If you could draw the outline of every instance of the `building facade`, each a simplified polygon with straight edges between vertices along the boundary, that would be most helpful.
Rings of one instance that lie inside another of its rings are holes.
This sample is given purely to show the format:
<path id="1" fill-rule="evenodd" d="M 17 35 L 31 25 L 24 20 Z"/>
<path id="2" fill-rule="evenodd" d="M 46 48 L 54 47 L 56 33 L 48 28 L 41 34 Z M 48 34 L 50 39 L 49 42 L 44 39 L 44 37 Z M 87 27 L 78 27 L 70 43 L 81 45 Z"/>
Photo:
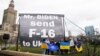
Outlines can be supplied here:
<path id="1" fill-rule="evenodd" d="M 3 18 L 1 30 L 0 34 L 2 35 L 5 34 L 9 34 L 10 36 L 10 40 L 12 40 L 16 39 L 18 32 L 18 25 L 16 25 L 16 22 L 17 10 L 14 9 L 14 2 L 15 1 L 11 0 L 9 5 L 7 9 L 4 10 Z"/>
<path id="2" fill-rule="evenodd" d="M 89 26 L 85 27 L 85 30 L 86 36 L 94 36 L 95 34 L 94 27 L 92 26 Z"/>

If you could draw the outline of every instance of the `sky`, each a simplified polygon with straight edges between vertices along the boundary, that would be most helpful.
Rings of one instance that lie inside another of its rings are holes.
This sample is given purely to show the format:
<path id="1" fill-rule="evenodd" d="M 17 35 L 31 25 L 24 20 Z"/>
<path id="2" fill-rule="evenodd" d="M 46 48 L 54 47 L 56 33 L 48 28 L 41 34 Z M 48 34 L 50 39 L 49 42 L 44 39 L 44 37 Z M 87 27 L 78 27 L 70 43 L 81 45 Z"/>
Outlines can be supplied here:
<path id="1" fill-rule="evenodd" d="M 18 14 L 21 13 L 41 13 L 45 14 L 43 13 L 50 14 L 63 14 L 65 15 L 66 29 L 66 36 L 68 33 L 67 34 L 68 30 L 70 30 L 72 35 L 77 35 L 85 32 L 83 31 L 68 21 L 67 19 L 71 20 L 71 21 L 80 27 L 84 29 L 84 27 L 93 25 L 95 29 L 100 29 L 100 21 L 99 23 L 100 19 L 100 0 L 14 0 L 15 8 L 18 12 Z M 3 13 L 4 9 L 7 9 L 10 2 L 10 0 L 0 0 L 0 24 L 2 24 Z M 18 15 L 17 18 L 18 20 Z"/>

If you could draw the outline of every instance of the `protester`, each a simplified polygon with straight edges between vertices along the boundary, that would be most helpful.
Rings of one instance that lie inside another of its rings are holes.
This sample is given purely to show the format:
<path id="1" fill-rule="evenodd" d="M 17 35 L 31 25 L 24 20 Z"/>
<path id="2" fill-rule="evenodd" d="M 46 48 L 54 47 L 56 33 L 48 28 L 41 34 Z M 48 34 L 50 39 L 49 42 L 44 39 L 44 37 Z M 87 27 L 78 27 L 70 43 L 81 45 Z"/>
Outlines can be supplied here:
<path id="1" fill-rule="evenodd" d="M 60 42 L 58 41 L 57 40 L 56 44 L 58 47 L 57 54 L 60 54 Z"/>
<path id="2" fill-rule="evenodd" d="M 46 49 L 48 48 L 46 43 L 45 42 L 45 38 L 43 38 L 42 41 L 41 47 L 43 52 L 42 53 L 44 56 L 46 53 Z"/>
<path id="3" fill-rule="evenodd" d="M 50 42 L 49 38 L 46 38 L 45 43 L 48 45 Z M 47 47 L 46 52 L 46 54 L 49 54 L 49 49 Z"/>
<path id="4" fill-rule="evenodd" d="M 63 38 L 59 41 L 55 43 L 54 39 L 45 38 L 47 39 L 42 39 L 42 43 L 41 47 L 43 50 L 43 54 L 46 54 L 50 55 L 48 54 L 54 55 L 56 51 L 58 53 L 56 54 L 61 54 L 62 55 L 67 53 L 67 54 L 71 53 L 72 54 L 76 52 L 74 51 L 81 52 L 83 51 L 82 42 L 80 39 L 77 39 L 76 42 L 72 36 L 71 36 L 67 38 Z"/>
<path id="5" fill-rule="evenodd" d="M 75 48 L 77 52 L 82 52 L 83 50 L 82 43 L 80 39 L 77 39 L 77 42 L 75 44 Z"/>
<path id="6" fill-rule="evenodd" d="M 61 43 L 64 42 L 64 38 L 63 37 L 60 41 L 60 54 L 63 55 L 64 54 L 64 50 L 61 46 Z"/>
<path id="7" fill-rule="evenodd" d="M 75 52 L 75 42 L 72 36 L 70 36 L 70 52 L 73 53 Z"/>
<path id="8" fill-rule="evenodd" d="M 66 46 L 65 51 L 64 49 L 65 53 L 67 53 L 68 54 L 70 50 L 70 38 L 68 37 L 66 37 L 64 43 L 65 41 L 67 45 Z"/>
<path id="9" fill-rule="evenodd" d="M 62 40 L 61 38 L 60 45 L 60 50 L 61 54 L 65 54 L 69 52 L 68 51 L 70 48 L 70 42 L 67 38 L 63 38 Z"/>
<path id="10" fill-rule="evenodd" d="M 50 43 L 51 45 L 55 45 L 54 39 L 51 39 Z M 54 55 L 54 51 L 53 50 L 49 50 L 50 54 L 53 55 Z"/>

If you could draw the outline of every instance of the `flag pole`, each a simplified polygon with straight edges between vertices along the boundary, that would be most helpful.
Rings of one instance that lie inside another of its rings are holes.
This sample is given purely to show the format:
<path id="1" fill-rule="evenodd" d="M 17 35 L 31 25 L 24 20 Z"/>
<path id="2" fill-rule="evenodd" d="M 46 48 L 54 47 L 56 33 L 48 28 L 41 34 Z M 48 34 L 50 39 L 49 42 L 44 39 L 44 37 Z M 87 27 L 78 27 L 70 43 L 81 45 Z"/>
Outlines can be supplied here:
<path id="1" fill-rule="evenodd" d="M 20 24 L 19 20 L 21 19 L 18 20 L 19 24 L 17 22 L 18 26 L 18 33 L 16 41 L 16 51 L 18 51 L 19 47 L 18 42 L 19 44 L 19 39 L 20 35 L 19 37 L 20 28 Z"/>

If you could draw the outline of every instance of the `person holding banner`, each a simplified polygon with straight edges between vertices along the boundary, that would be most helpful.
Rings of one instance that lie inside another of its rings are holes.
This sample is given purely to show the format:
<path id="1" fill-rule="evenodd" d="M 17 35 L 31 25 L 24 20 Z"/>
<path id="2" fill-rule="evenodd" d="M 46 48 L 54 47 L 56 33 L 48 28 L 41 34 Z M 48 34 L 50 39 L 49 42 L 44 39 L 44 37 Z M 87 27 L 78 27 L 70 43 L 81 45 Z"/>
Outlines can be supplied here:
<path id="1" fill-rule="evenodd" d="M 75 48 L 77 52 L 82 52 L 83 50 L 82 44 L 81 40 L 77 40 L 77 42 L 75 44 Z"/>
<path id="2" fill-rule="evenodd" d="M 55 44 L 54 39 L 51 39 L 50 44 L 48 44 L 48 48 L 51 55 L 54 55 L 54 52 L 58 50 L 58 46 Z"/>
<path id="3" fill-rule="evenodd" d="M 63 40 L 65 39 L 61 39 L 60 46 L 61 54 L 68 53 L 68 50 L 70 50 L 70 41 L 67 39 Z"/>
<path id="4" fill-rule="evenodd" d="M 70 36 L 70 52 L 73 53 L 75 52 L 75 42 L 72 36 Z"/>
<path id="5" fill-rule="evenodd" d="M 41 47 L 43 50 L 43 54 L 49 54 L 48 45 L 50 42 L 48 38 L 46 39 L 47 38 L 43 38 L 42 41 Z"/>
<path id="6" fill-rule="evenodd" d="M 58 47 L 57 54 L 61 54 L 59 53 L 60 51 L 60 41 L 57 41 L 56 44 Z"/>
<path id="7" fill-rule="evenodd" d="M 43 38 L 42 41 L 41 47 L 43 52 L 42 53 L 44 56 L 46 54 L 46 50 L 48 47 L 46 43 L 45 42 L 45 38 Z"/>
<path id="8" fill-rule="evenodd" d="M 60 41 L 60 53 L 61 55 L 64 54 L 64 50 L 62 46 L 63 41 L 64 43 L 64 39 L 63 37 Z"/>
<path id="9" fill-rule="evenodd" d="M 45 42 L 47 45 L 48 46 L 49 43 L 50 45 L 50 41 L 49 38 L 46 38 Z M 49 49 L 48 48 L 47 46 L 46 52 L 46 54 L 49 54 Z"/>
<path id="10" fill-rule="evenodd" d="M 66 54 L 67 53 L 68 54 L 70 50 L 70 46 L 71 48 L 70 43 L 70 38 L 68 37 L 66 37 L 64 42 L 66 43 L 66 49 L 64 50 Z"/>

